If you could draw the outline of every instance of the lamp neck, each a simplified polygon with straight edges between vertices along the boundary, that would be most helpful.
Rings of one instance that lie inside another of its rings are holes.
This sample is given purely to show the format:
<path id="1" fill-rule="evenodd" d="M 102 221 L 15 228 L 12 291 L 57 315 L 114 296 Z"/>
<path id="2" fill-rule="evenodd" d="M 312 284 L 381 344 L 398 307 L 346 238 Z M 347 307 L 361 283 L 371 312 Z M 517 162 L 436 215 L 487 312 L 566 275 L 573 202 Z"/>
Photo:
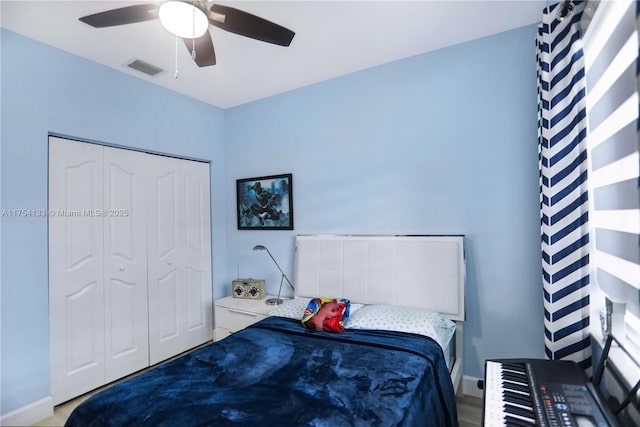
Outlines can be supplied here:
<path id="1" fill-rule="evenodd" d="M 275 259 L 267 247 L 263 248 L 265 249 L 277 267 L 280 272 L 281 272 L 282 276 L 293 289 L 295 289 L 295 288 L 288 278 Z"/>

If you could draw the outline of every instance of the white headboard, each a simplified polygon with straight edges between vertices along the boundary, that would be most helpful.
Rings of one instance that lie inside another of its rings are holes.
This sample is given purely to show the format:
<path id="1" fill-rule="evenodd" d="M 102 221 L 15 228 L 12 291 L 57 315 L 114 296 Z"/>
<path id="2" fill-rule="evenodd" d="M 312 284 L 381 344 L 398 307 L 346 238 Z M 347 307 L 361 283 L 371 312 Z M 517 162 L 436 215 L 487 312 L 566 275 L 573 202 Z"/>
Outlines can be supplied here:
<path id="1" fill-rule="evenodd" d="M 295 287 L 296 296 L 315 297 L 337 297 L 348 298 L 353 302 L 369 304 L 388 304 L 397 306 L 428 309 L 447 315 L 452 320 L 464 321 L 464 297 L 465 275 L 464 236 L 361 236 L 339 235 L 298 235 L 296 240 Z"/>

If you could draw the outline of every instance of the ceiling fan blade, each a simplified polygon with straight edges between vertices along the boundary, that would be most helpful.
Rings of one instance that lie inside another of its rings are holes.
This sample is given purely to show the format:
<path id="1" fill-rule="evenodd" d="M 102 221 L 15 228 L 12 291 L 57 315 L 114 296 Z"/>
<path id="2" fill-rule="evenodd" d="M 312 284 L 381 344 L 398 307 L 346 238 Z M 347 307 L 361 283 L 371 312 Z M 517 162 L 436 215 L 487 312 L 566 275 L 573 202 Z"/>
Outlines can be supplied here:
<path id="1" fill-rule="evenodd" d="M 289 46 L 295 34 L 293 31 L 274 23 L 259 17 L 237 9 L 225 6 L 215 4 L 210 8 L 209 22 L 215 26 L 230 32 L 251 38 L 270 43 L 283 46 Z"/>
<path id="2" fill-rule="evenodd" d="M 195 39 L 183 38 L 185 45 L 191 54 L 194 49 L 194 40 L 195 42 L 195 51 L 196 55 L 194 60 L 199 67 L 211 66 L 216 64 L 215 52 L 209 30 L 202 36 Z"/>
<path id="3" fill-rule="evenodd" d="M 106 11 L 79 18 L 80 21 L 97 28 L 108 27 L 153 20 L 158 18 L 158 4 L 148 3 L 150 4 L 143 4 L 130 6 Z"/>

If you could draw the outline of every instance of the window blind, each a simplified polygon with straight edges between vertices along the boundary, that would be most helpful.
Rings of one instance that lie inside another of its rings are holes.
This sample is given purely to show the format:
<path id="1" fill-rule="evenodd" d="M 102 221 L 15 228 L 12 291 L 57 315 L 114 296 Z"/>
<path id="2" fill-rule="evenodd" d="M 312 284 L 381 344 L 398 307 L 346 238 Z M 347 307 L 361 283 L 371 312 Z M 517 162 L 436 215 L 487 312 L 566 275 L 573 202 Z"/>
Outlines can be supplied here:
<path id="1" fill-rule="evenodd" d="M 638 129 L 639 102 L 638 93 L 638 56 L 639 52 L 636 3 L 632 0 L 600 1 L 583 36 L 587 87 L 587 112 L 589 132 L 587 140 L 590 167 L 589 172 L 589 184 L 591 192 L 591 225 L 592 249 L 591 262 L 595 267 L 595 282 L 601 291 L 614 302 L 626 303 L 625 332 L 620 336 L 613 332 L 640 361 L 640 196 L 639 183 L 640 167 Z"/>

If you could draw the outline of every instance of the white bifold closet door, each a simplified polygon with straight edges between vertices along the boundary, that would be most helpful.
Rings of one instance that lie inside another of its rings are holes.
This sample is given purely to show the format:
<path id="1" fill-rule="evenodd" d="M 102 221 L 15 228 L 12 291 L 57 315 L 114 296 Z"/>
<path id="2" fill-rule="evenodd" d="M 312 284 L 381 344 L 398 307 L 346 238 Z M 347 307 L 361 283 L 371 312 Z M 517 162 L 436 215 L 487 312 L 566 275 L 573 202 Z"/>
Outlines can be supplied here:
<path id="1" fill-rule="evenodd" d="M 150 359 L 153 364 L 200 344 L 211 338 L 211 279 L 210 258 L 211 254 L 210 233 L 209 173 L 207 164 L 169 158 L 158 157 L 149 167 L 152 181 L 148 220 L 149 238 L 148 242 L 149 276 L 149 321 Z"/>
<path id="2" fill-rule="evenodd" d="M 89 144 L 69 144 L 50 139 L 49 168 L 49 271 L 51 386 L 55 405 L 86 391 L 101 386 L 105 381 L 105 334 L 104 285 L 104 244 L 102 218 L 79 214 L 83 209 L 89 211 L 103 209 L 103 164 L 101 147 Z"/>
<path id="3" fill-rule="evenodd" d="M 148 366 L 149 349 L 148 340 L 147 240 L 146 222 L 148 177 L 146 173 L 146 164 L 153 158 L 143 153 L 127 150 L 104 147 L 104 197 L 106 214 L 103 218 L 104 242 L 104 272 L 106 381 L 110 382 Z"/>
<path id="4" fill-rule="evenodd" d="M 50 137 L 49 171 L 49 263 L 51 362 L 52 397 L 57 404 L 203 343 L 212 339 L 210 241 L 209 172 L 208 164 Z"/>

